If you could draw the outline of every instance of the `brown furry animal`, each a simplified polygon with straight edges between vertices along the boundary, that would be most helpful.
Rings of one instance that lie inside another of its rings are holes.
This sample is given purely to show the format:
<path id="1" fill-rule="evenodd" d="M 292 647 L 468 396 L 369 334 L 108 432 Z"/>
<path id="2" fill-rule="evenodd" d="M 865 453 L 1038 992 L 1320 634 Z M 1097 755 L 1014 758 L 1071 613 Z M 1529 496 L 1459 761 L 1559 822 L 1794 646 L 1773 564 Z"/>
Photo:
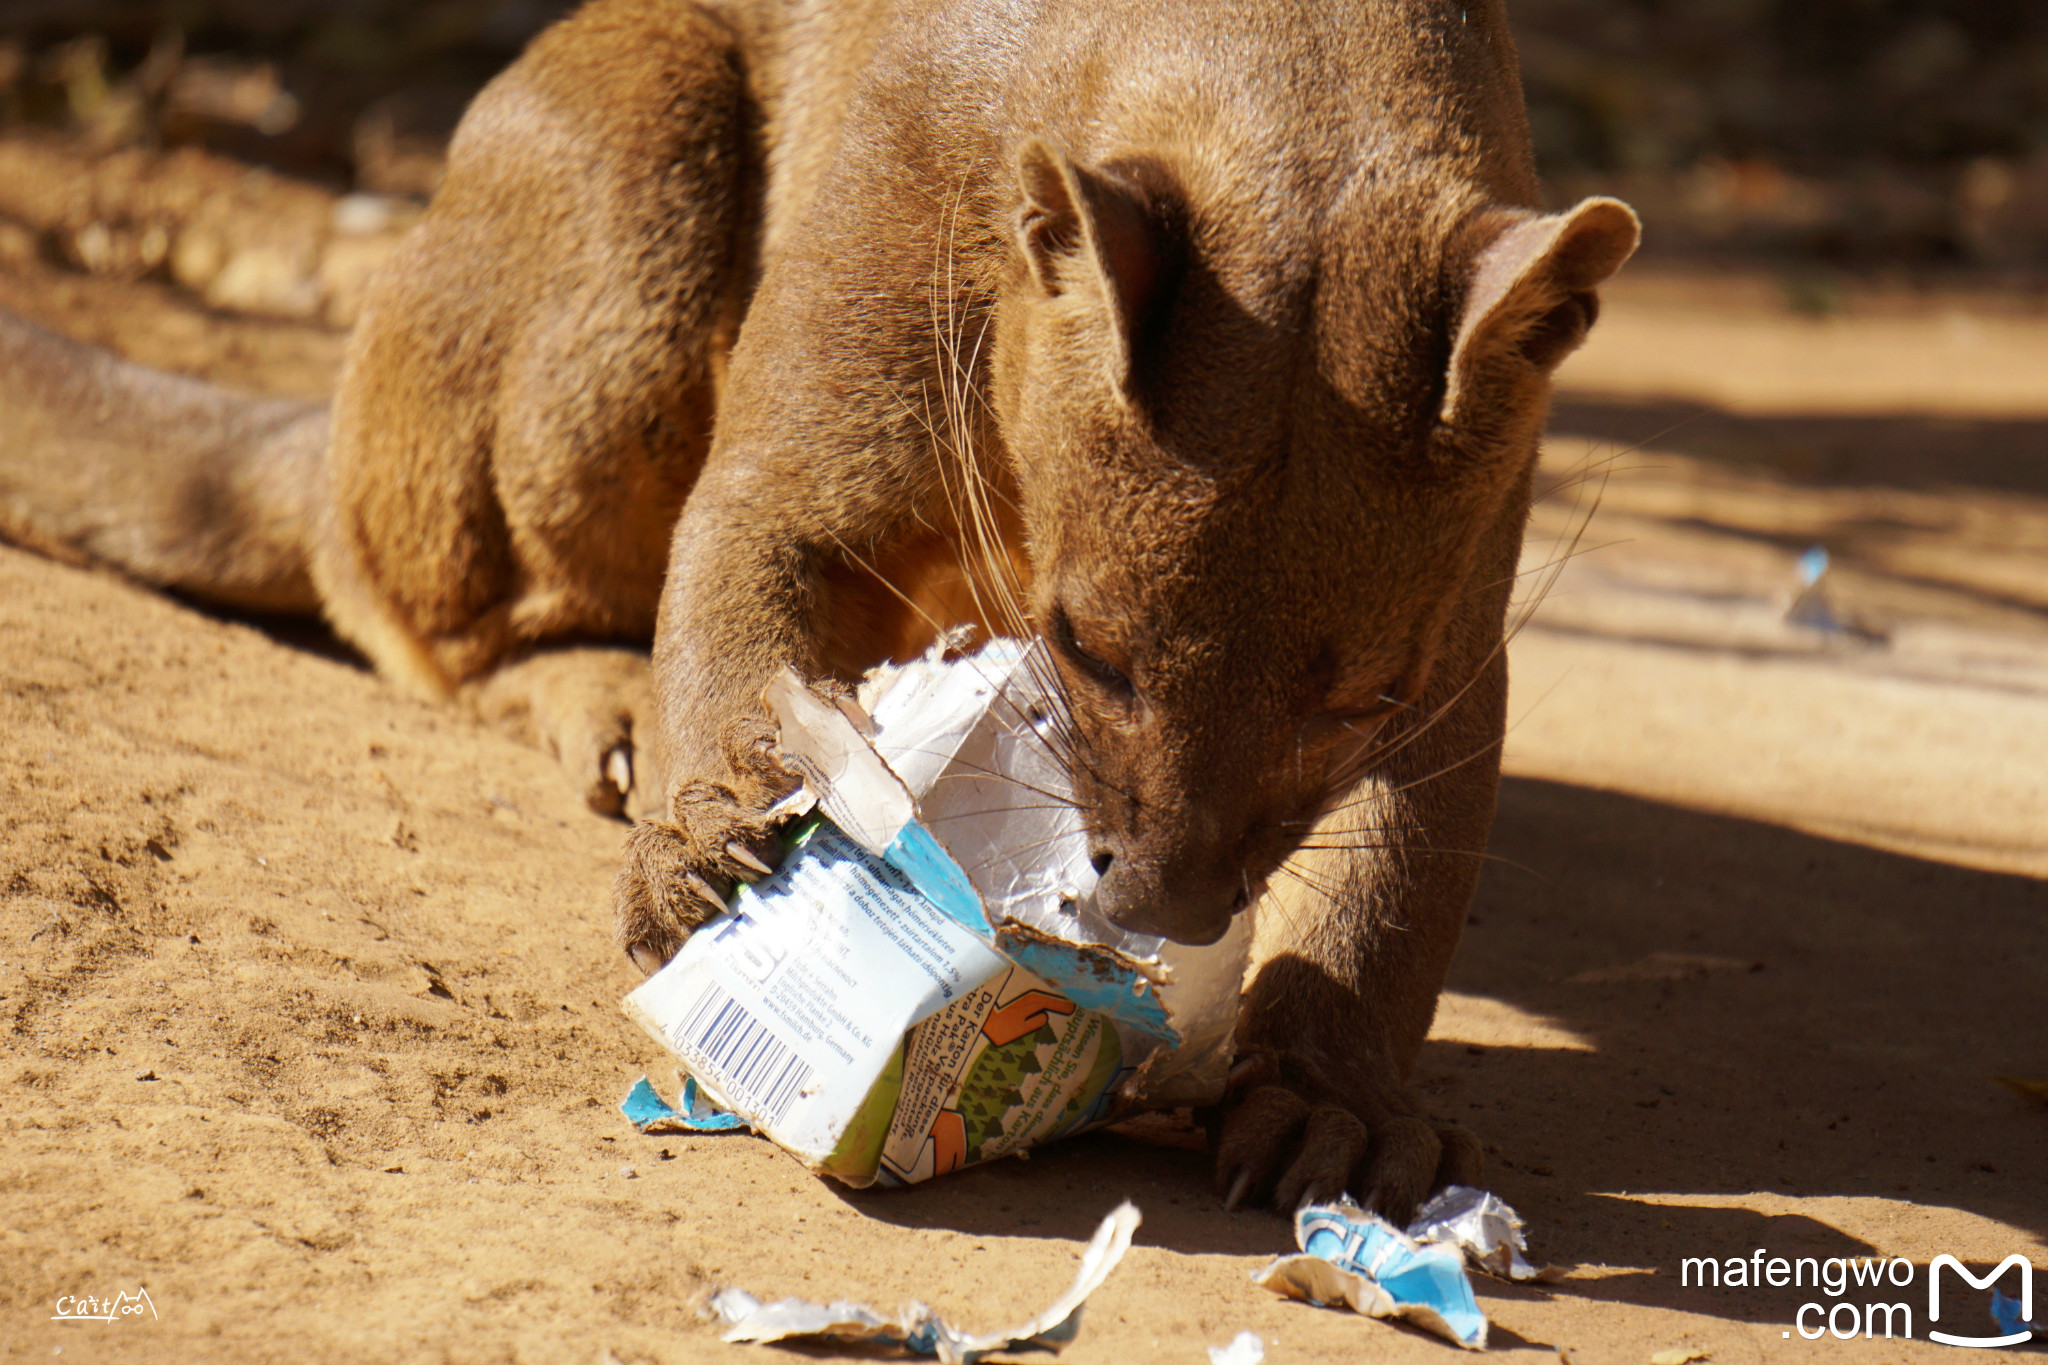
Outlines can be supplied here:
<path id="1" fill-rule="evenodd" d="M 1635 217 L 1610 199 L 1540 213 L 1513 51 L 1495 0 L 1274 0 L 1254 7 L 1160 1 L 598 0 L 550 31 L 481 95 L 457 132 L 445 187 L 366 305 L 332 412 L 241 406 L 9 326 L 5 526 L 34 543 L 223 600 L 321 609 L 393 679 L 530 725 L 602 807 L 652 804 L 660 818 L 635 827 L 617 890 L 620 941 L 645 969 L 665 959 L 729 888 L 778 856 L 765 811 L 788 780 L 764 754 L 760 688 L 783 665 L 843 684 L 957 619 L 1046 638 L 1068 703 L 1061 740 L 1094 839 L 1103 907 L 1123 925 L 1203 943 L 1259 898 L 1259 968 L 1246 993 L 1237 1094 L 1217 1122 L 1218 1173 L 1232 1200 L 1357 1192 L 1399 1218 L 1435 1184 L 1478 1174 L 1472 1138 L 1425 1122 L 1405 1087 L 1458 938 L 1493 811 L 1506 685 L 1502 635 L 1552 369 L 1594 320 L 1594 290 L 1634 249 Z M 158 452 L 118 498 L 28 468 L 34 448 L 124 472 Z M 81 402 L 175 416 L 90 431 L 61 413 Z M 653 682 L 609 643 L 654 638 Z"/>

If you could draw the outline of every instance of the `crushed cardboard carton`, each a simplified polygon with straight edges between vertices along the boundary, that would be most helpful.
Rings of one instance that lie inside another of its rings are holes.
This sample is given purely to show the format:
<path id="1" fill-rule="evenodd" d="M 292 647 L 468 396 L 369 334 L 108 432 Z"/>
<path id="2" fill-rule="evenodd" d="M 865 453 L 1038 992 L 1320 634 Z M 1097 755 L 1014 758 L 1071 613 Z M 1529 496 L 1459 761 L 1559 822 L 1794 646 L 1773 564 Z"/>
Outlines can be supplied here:
<path id="1" fill-rule="evenodd" d="M 1254 1275 L 1255 1282 L 1285 1296 L 1328 1306 L 1343 1304 L 1366 1316 L 1403 1318 L 1471 1350 L 1486 1345 L 1487 1325 L 1466 1272 L 1466 1262 L 1497 1276 L 1518 1280 L 1540 1279 L 1546 1274 L 1527 1263 L 1524 1224 L 1514 1210 L 1487 1191 L 1451 1185 L 1423 1206 L 1404 1231 L 1346 1198 L 1334 1203 L 1305 1205 L 1296 1213 L 1297 1254 L 1280 1257 Z"/>
<path id="2" fill-rule="evenodd" d="M 1457 1248 L 1419 1243 L 1372 1213 L 1363 1210 L 1347 1198 L 1335 1204 L 1306 1204 L 1296 1213 L 1297 1254 L 1280 1257 L 1253 1276 L 1255 1282 L 1284 1296 L 1327 1306 L 1342 1304 L 1366 1316 L 1404 1318 L 1467 1349 L 1484 1349 L 1488 1324 L 1476 1301 Z"/>
<path id="3" fill-rule="evenodd" d="M 797 810 L 808 810 L 776 872 L 737 892 L 727 910 L 694 934 L 674 959 L 626 998 L 626 1011 L 677 1056 L 701 1092 L 817 1170 L 853 1185 L 914 1182 L 1102 1124 L 1138 1109 L 1213 1102 L 1225 1085 L 1252 924 L 1241 914 L 1218 944 L 1194 948 L 1120 930 L 1096 912 L 1089 842 L 1062 763 L 1043 646 L 999 640 L 967 658 L 931 656 L 871 679 L 862 705 L 821 695 L 787 672 L 767 689 L 784 761 L 806 781 Z"/>
<path id="4" fill-rule="evenodd" d="M 1105 1281 L 1127 1251 L 1141 1215 L 1127 1200 L 1106 1218 L 1083 1253 L 1076 1280 L 1067 1293 L 1025 1325 L 980 1336 L 959 1331 L 922 1303 L 910 1301 L 895 1317 L 885 1317 L 865 1305 L 844 1301 L 823 1305 L 792 1298 L 765 1304 L 744 1290 L 728 1287 L 717 1292 L 710 1301 L 709 1315 L 725 1326 L 723 1337 L 727 1342 L 854 1349 L 864 1353 L 883 1352 L 935 1356 L 947 1365 L 971 1365 L 989 1355 L 1035 1351 L 1060 1352 L 1077 1337 L 1086 1299 Z"/>

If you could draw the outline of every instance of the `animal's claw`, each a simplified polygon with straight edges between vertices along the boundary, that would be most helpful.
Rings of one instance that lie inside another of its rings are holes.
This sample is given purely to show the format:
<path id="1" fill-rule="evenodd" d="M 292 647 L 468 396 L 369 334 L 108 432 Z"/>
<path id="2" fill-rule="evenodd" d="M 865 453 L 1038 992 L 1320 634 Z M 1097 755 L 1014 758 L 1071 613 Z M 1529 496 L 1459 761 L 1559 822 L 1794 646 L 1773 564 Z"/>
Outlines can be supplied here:
<path id="1" fill-rule="evenodd" d="M 763 877 L 771 876 L 774 869 L 751 850 L 735 839 L 726 843 L 724 852 L 734 861 Z"/>
<path id="2" fill-rule="evenodd" d="M 1404 1224 L 1424 1197 L 1448 1183 L 1473 1184 L 1481 1179 L 1483 1157 L 1477 1139 L 1453 1125 L 1435 1125 L 1417 1116 L 1404 1092 L 1394 1085 L 1356 1084 L 1345 1090 L 1333 1084 L 1327 1069 L 1297 1055 L 1267 1053 L 1239 1059 L 1231 1078 L 1243 1086 L 1210 1115 L 1219 1184 L 1228 1183 L 1227 1206 L 1263 1201 L 1287 1215 L 1309 1202 L 1327 1202 L 1351 1190 L 1369 1208 L 1397 1224 Z"/>
<path id="3" fill-rule="evenodd" d="M 1281 1173 L 1283 1160 L 1292 1151 L 1293 1139 L 1309 1116 L 1309 1105 L 1284 1087 L 1268 1085 L 1249 1090 L 1230 1111 L 1216 1145 L 1219 1185 L 1227 1178 L 1231 1208 L 1248 1200 L 1262 1201 L 1272 1194 L 1276 1177 Z M 1277 1134 L 1279 1142 L 1266 1140 Z"/>
<path id="4" fill-rule="evenodd" d="M 1305 1186 L 1295 1202 L 1294 1207 L 1297 1212 L 1302 1208 L 1311 1205 L 1331 1202 L 1341 1191 L 1331 1189 L 1320 1179 Z"/>
<path id="5" fill-rule="evenodd" d="M 717 891 L 710 881 L 700 874 L 690 870 L 683 875 L 690 888 L 712 909 L 713 914 L 721 912 L 726 908 L 726 898 Z"/>
<path id="6" fill-rule="evenodd" d="M 608 647 L 547 648 L 465 686 L 461 694 L 479 718 L 515 738 L 551 753 L 560 761 L 588 809 L 610 817 L 643 815 L 662 787 L 659 737 L 649 665 L 644 653 Z"/>
<path id="7" fill-rule="evenodd" d="M 1365 1124 L 1347 1109 L 1326 1105 L 1312 1109 L 1302 1127 L 1297 1149 L 1274 1193 L 1274 1207 L 1289 1214 L 1306 1203 L 1318 1201 L 1318 1192 L 1340 1193 L 1367 1155 L 1371 1139 Z"/>
<path id="8" fill-rule="evenodd" d="M 683 784 L 670 799 L 669 818 L 637 824 L 628 838 L 627 860 L 614 889 L 618 942 L 644 967 L 643 955 L 634 949 L 646 946 L 663 962 L 699 927 L 725 910 L 733 885 L 773 871 L 769 860 L 780 856 L 774 821 L 767 813 L 781 789 L 766 782 L 741 780 L 737 787 L 703 780 Z"/>
<path id="9" fill-rule="evenodd" d="M 633 760 L 630 743 L 618 743 L 607 752 L 603 764 L 603 772 L 622 799 L 630 795 L 634 782 Z"/>

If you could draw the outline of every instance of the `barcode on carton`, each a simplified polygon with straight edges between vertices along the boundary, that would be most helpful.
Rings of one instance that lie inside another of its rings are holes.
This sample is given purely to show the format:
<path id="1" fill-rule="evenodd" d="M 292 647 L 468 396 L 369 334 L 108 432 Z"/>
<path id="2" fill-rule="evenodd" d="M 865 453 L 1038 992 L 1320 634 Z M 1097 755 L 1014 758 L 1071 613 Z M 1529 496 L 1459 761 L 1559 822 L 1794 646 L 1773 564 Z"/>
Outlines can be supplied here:
<path id="1" fill-rule="evenodd" d="M 716 982 L 711 982 L 672 1032 L 678 1050 L 701 1058 L 714 1073 L 730 1104 L 755 1110 L 763 1124 L 780 1124 L 792 1102 L 813 1077 L 813 1069 L 783 1041 Z"/>

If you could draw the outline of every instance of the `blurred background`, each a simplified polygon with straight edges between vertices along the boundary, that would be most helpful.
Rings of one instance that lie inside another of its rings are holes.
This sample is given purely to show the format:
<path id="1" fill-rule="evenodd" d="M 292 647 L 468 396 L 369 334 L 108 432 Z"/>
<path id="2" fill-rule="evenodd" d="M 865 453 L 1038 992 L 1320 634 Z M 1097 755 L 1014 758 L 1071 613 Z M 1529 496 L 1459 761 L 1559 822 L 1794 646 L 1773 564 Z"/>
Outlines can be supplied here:
<path id="1" fill-rule="evenodd" d="M 2048 5 L 2038 0 L 1510 0 L 1546 193 L 1558 205 L 1598 192 L 1634 203 L 1647 225 L 1642 254 L 1605 290 L 1602 323 L 1562 371 L 1535 530 L 1560 545 L 1588 534 L 1570 496 L 1597 476 L 1599 555 L 1575 560 L 1542 619 L 1560 628 L 1671 632 L 1680 618 L 1706 643 L 1876 650 L 1895 667 L 1913 667 L 1914 622 L 1937 620 L 2027 643 L 2025 676 L 2048 676 Z M 368 278 L 420 214 L 441 177 L 448 137 L 473 93 L 574 0 L 0 0 L 0 306 L 162 366 L 255 388 L 325 395 Z M 2012 669 L 1946 639 L 1930 647 L 1942 673 Z M 1753 630 L 1700 603 L 1746 602 L 1767 620 Z M 1795 598 L 1812 621 L 1780 619 Z"/>
<path id="2" fill-rule="evenodd" d="M 1682 618 L 1705 643 L 1872 649 L 1907 668 L 1914 622 L 1936 620 L 2027 642 L 2026 676 L 2048 672 L 2048 136 L 2048 5 L 2038 0 L 1510 0 L 1546 192 L 1556 204 L 1606 192 L 1634 203 L 1647 225 L 1642 253 L 1605 292 L 1602 323 L 1561 374 L 1544 486 L 1566 496 L 1597 472 L 1602 554 L 1574 564 L 1543 618 L 1559 628 L 1671 632 Z M 418 216 L 440 180 L 448 137 L 471 96 L 573 0 L 0 0 L 0 305 L 155 363 L 252 387 L 326 394 L 366 281 Z M 1535 530 L 1562 545 L 1588 529 L 1567 496 L 1538 506 Z M 1942 672 L 2010 668 L 1945 640 L 1931 648 Z M 1738 625 L 1700 602 L 1747 602 L 1766 624 Z M 1796 598 L 1809 621 L 1781 617 Z"/>
<path id="3" fill-rule="evenodd" d="M 1512 0 L 1541 164 L 1558 198 L 1599 190 L 1626 196 L 1651 224 L 1645 259 L 1760 263 L 1780 273 L 1794 307 L 1825 313 L 1858 277 L 1994 276 L 2003 288 L 2039 292 L 2048 263 L 2048 8 L 2034 0 Z M 534 33 L 571 6 L 564 0 L 9 0 L 0 6 L 0 117 L 8 126 L 60 132 L 100 149 L 201 147 L 339 189 L 418 198 L 432 190 L 446 136 L 467 98 Z"/>

